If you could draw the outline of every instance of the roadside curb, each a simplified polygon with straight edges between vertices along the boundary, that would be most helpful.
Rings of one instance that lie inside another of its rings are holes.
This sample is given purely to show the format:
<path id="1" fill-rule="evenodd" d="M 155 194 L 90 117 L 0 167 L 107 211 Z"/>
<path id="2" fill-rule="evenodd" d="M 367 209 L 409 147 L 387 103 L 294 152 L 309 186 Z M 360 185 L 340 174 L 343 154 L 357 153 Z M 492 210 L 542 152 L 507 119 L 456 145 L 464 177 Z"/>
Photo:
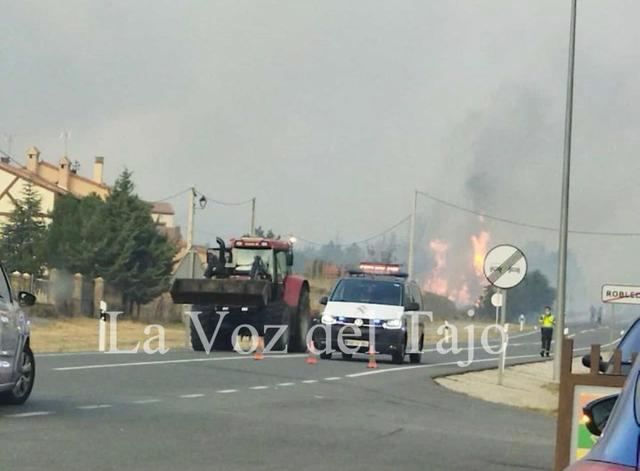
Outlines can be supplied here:
<path id="1" fill-rule="evenodd" d="M 445 372 L 432 375 L 431 378 L 434 381 L 438 379 L 462 375 L 470 373 L 486 371 L 493 370 L 497 370 L 499 366 L 491 365 L 478 365 L 474 366 L 473 364 L 458 372 L 452 373 L 447 373 Z M 511 362 L 507 362 L 506 368 L 510 367 L 538 363 L 544 363 L 549 362 L 554 360 L 552 358 L 548 359 L 543 359 L 518 360 Z"/>

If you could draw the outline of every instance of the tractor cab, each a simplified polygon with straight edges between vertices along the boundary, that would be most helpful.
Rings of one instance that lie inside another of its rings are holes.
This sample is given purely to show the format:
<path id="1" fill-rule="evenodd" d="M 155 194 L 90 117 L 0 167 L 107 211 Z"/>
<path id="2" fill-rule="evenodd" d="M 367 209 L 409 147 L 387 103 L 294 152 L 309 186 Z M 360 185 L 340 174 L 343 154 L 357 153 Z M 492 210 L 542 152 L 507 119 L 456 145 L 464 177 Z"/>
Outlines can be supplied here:
<path id="1" fill-rule="evenodd" d="M 231 244 L 228 248 L 223 240 L 218 237 L 217 241 L 219 248 L 208 251 L 208 265 L 205 274 L 205 278 L 228 278 L 251 279 L 268 281 L 276 284 L 283 283 L 285 277 L 290 274 L 293 263 L 293 248 L 290 242 L 279 240 L 248 237 L 231 240 Z"/>
<path id="2" fill-rule="evenodd" d="M 293 256 L 292 245 L 288 242 L 280 240 L 247 237 L 238 239 L 232 241 L 231 256 L 231 267 L 235 276 L 249 276 L 250 278 L 265 279 L 273 281 L 277 283 L 282 283 L 285 277 L 290 274 L 293 263 Z"/>

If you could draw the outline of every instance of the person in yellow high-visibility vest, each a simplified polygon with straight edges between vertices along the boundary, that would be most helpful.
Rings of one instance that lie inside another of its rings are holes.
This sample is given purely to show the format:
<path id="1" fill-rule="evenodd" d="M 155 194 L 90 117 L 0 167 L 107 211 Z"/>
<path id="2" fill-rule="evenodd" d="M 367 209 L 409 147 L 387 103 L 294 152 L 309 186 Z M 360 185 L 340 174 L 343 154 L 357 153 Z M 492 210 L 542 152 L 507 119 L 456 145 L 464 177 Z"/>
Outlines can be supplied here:
<path id="1" fill-rule="evenodd" d="M 540 353 L 541 357 L 550 357 L 551 344 L 553 336 L 553 332 L 555 324 L 555 316 L 552 314 L 550 306 L 546 306 L 543 313 L 539 316 L 539 323 L 541 330 L 541 336 L 542 348 Z"/>

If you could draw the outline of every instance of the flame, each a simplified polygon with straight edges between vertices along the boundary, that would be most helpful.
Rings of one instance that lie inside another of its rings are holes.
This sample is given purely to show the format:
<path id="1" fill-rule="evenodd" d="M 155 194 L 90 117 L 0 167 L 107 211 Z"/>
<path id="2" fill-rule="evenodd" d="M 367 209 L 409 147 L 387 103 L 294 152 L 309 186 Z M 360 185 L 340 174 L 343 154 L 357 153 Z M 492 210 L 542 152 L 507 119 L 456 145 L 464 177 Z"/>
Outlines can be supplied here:
<path id="1" fill-rule="evenodd" d="M 490 235 L 488 231 L 483 230 L 476 234 L 470 236 L 472 252 L 472 257 L 470 266 L 467 261 L 464 267 L 455 265 L 450 268 L 447 265 L 447 258 L 450 245 L 446 240 L 440 239 L 431 240 L 429 245 L 435 264 L 424 284 L 424 289 L 447 298 L 459 305 L 466 306 L 472 304 L 473 294 L 481 289 L 481 282 L 484 278 L 483 269 L 484 261 L 490 240 Z"/>
<path id="2" fill-rule="evenodd" d="M 468 284 L 465 280 L 460 289 L 452 291 L 450 295 L 449 294 L 449 299 L 459 305 L 470 305 L 471 296 Z"/>
<path id="3" fill-rule="evenodd" d="M 429 246 L 434 256 L 435 262 L 435 266 L 432 271 L 424 286 L 426 290 L 444 296 L 448 295 L 448 281 L 442 276 L 446 266 L 446 258 L 449 245 L 446 241 L 435 239 L 430 242 Z"/>
<path id="4" fill-rule="evenodd" d="M 490 238 L 490 233 L 486 231 L 482 231 L 477 235 L 472 235 L 471 240 L 473 251 L 473 262 L 472 260 L 474 271 L 476 276 L 480 277 L 483 275 L 483 271 L 484 259 L 488 250 L 487 248 Z"/>

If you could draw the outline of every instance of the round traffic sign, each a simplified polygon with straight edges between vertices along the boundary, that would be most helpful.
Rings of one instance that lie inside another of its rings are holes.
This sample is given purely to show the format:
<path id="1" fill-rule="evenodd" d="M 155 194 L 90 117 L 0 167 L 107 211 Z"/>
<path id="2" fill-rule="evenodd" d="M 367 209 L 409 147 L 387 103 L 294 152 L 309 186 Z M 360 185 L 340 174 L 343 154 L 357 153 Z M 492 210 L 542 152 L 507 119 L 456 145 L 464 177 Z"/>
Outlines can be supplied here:
<path id="1" fill-rule="evenodd" d="M 491 302 L 494 307 L 502 307 L 503 303 L 503 295 L 500 293 L 494 293 L 491 298 Z"/>
<path id="2" fill-rule="evenodd" d="M 499 245 L 490 250 L 487 254 L 484 261 L 484 273 L 487 279 L 492 285 L 502 289 L 507 289 L 512 288 L 520 284 L 526 275 L 528 267 L 527 261 L 523 252 L 515 246 L 507 245 Z"/>

